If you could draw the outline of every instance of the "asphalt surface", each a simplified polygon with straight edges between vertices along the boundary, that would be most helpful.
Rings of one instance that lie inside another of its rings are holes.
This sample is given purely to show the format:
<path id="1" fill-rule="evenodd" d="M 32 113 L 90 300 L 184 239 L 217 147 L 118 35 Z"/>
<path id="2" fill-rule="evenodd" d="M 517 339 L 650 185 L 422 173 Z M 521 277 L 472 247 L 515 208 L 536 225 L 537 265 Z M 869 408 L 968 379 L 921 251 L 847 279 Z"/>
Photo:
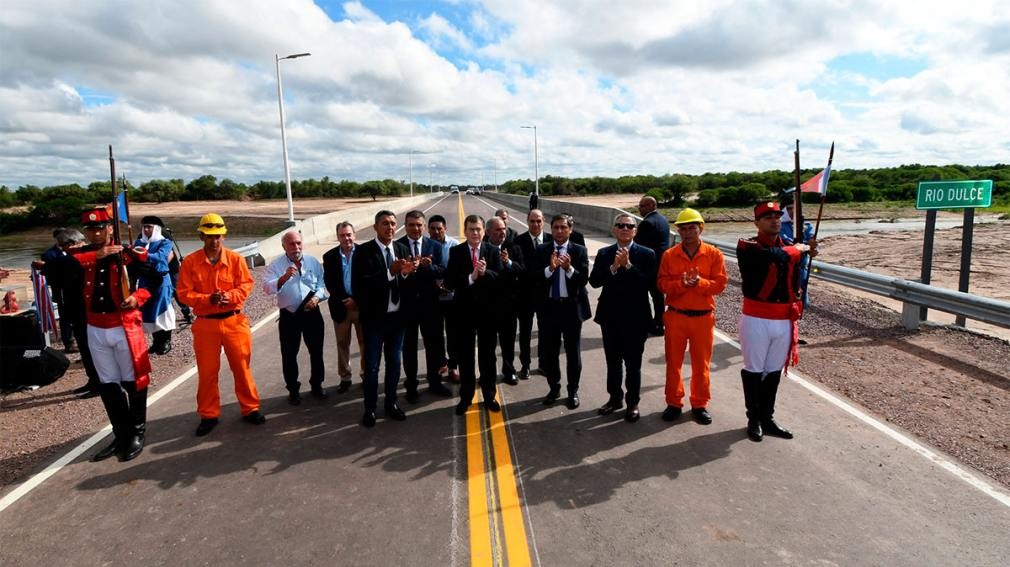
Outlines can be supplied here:
<path id="1" fill-rule="evenodd" d="M 943 457 L 928 458 L 789 379 L 781 387 L 776 417 L 796 433 L 796 440 L 747 441 L 739 371 L 742 357 L 732 342 L 718 340 L 712 363 L 713 425 L 702 426 L 685 417 L 672 424 L 662 421 L 664 368 L 661 338 L 648 339 L 643 375 L 642 419 L 633 425 L 623 421 L 622 412 L 599 418 L 595 409 L 606 400 L 604 360 L 598 325 L 589 321 L 583 328 L 582 406 L 576 410 L 540 404 L 548 389 L 542 375 L 513 386 L 499 384 L 505 425 L 474 405 L 466 419 L 453 415 L 454 400 L 423 394 L 418 404 L 401 403 L 409 417 L 404 424 L 383 419 L 371 430 L 360 426 L 362 392 L 358 382 L 347 394 L 336 394 L 334 331 L 327 328 L 328 400 L 315 400 L 304 391 L 301 406 L 289 406 L 281 377 L 276 322 L 270 322 L 254 334 L 253 369 L 268 422 L 259 428 L 240 420 L 226 364 L 222 368 L 222 422 L 208 437 L 196 438 L 195 376 L 149 407 L 148 446 L 139 458 L 128 463 L 87 461 L 100 443 L 0 513 L 0 563 L 5 565 L 106 564 L 165 565 L 492 565 L 762 565 L 1006 565 L 1010 552 L 1010 508 L 1005 491 L 986 492 L 972 473 L 953 474 Z M 458 203 L 454 195 L 433 206 L 449 220 L 450 234 L 458 235 Z M 460 201 L 465 212 L 489 216 L 497 205 L 469 195 Z M 589 234 L 591 251 L 610 243 L 609 236 Z M 319 257 L 330 245 L 309 250 Z M 302 350 L 303 375 L 309 360 Z M 360 230 L 359 242 L 372 235 Z"/>

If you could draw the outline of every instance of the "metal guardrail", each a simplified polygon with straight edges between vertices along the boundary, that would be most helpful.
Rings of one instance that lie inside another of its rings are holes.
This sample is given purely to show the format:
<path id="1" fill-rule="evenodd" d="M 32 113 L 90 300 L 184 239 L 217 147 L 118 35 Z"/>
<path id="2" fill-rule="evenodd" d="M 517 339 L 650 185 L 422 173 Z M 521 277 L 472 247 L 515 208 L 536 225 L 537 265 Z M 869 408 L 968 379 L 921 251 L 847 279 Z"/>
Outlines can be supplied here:
<path id="1" fill-rule="evenodd" d="M 812 276 L 834 283 L 904 302 L 902 315 L 903 325 L 907 328 L 917 328 L 919 321 L 919 306 L 926 307 L 1003 327 L 1010 328 L 1010 303 L 967 293 L 940 288 L 895 277 L 882 275 L 814 260 L 812 264 Z M 706 241 L 716 246 L 728 257 L 736 258 L 736 245 L 723 242 Z"/>

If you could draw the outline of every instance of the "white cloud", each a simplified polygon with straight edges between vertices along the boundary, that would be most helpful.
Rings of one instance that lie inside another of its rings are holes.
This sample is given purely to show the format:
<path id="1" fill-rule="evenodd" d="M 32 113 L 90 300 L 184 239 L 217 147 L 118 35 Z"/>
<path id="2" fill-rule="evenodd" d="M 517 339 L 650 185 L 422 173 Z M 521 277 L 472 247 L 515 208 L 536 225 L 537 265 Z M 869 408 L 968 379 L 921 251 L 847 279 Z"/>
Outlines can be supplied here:
<path id="1" fill-rule="evenodd" d="M 393 21 L 366 1 L 345 3 L 336 22 L 309 0 L 273 1 L 188 0 L 132 1 L 7 0 L 0 12 L 0 184 L 87 182 L 105 177 L 104 147 L 114 143 L 120 163 L 135 180 L 212 174 L 244 181 L 282 178 L 274 56 L 311 51 L 312 57 L 281 61 L 292 169 L 294 177 L 406 178 L 410 152 L 416 150 L 414 176 L 466 183 L 481 179 L 497 160 L 500 179 L 532 176 L 532 134 L 519 125 L 537 124 L 541 174 L 584 175 L 790 169 L 793 139 L 802 138 L 807 156 L 836 141 L 838 167 L 866 167 L 904 163 L 1005 162 L 1010 96 L 1008 22 L 998 2 L 735 2 L 491 0 L 436 5 L 436 12 Z M 856 70 L 836 75 L 828 65 L 834 58 L 856 52 L 924 62 L 925 69 L 911 76 L 879 79 Z M 822 98 L 826 88 L 858 93 L 840 103 Z M 467 56 L 469 64 L 447 60 L 444 51 Z M 111 96 L 98 104 L 85 92 Z"/>

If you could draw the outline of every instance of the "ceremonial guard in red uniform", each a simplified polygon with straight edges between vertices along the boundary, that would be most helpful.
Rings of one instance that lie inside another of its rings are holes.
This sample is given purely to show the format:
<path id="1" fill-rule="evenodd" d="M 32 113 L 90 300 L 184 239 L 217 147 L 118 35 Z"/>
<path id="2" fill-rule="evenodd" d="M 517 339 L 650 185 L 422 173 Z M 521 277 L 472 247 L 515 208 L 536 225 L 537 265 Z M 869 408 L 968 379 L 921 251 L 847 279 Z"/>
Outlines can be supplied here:
<path id="1" fill-rule="evenodd" d="M 778 203 L 766 202 L 755 206 L 754 213 L 758 233 L 756 237 L 738 242 L 737 255 L 744 298 L 739 334 L 744 363 L 741 373 L 748 420 L 747 434 L 752 441 L 761 441 L 764 434 L 789 439 L 794 435 L 773 420 L 777 391 L 784 368 L 798 362 L 798 337 L 797 322 L 802 312 L 802 301 L 800 295 L 800 263 L 805 253 L 816 255 L 816 241 L 812 240 L 807 244 L 786 245 L 779 235 L 782 212 Z"/>
<path id="2" fill-rule="evenodd" d="M 130 249 L 113 243 L 113 218 L 108 208 L 100 207 L 85 212 L 81 218 L 89 245 L 75 251 L 73 257 L 83 270 L 83 297 L 86 311 L 88 343 L 100 381 L 100 395 L 112 426 L 114 438 L 112 443 L 94 455 L 93 460 L 100 461 L 115 455 L 122 461 L 132 460 L 142 452 L 145 438 L 147 389 L 151 371 L 140 308 L 151 296 L 150 288 L 140 287 L 131 293 L 128 285 L 123 289 L 121 276 L 126 265 L 145 273 L 141 281 L 147 281 L 156 287 L 159 283 L 147 271 L 147 252 L 143 249 Z"/>

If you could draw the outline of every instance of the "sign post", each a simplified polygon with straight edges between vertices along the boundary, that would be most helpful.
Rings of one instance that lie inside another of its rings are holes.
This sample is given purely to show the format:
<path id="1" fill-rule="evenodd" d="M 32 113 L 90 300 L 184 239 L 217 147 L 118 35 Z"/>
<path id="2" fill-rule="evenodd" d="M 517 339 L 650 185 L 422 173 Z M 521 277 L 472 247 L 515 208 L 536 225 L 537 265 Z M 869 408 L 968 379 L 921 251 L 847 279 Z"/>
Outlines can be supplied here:
<path id="1" fill-rule="evenodd" d="M 964 208 L 959 286 L 959 292 L 967 292 L 969 288 L 970 265 L 975 208 L 987 208 L 991 206 L 992 190 L 992 180 L 965 180 L 961 181 L 932 181 L 919 183 L 916 200 L 916 209 L 927 210 L 927 217 L 922 259 L 921 282 L 928 285 L 931 277 L 932 252 L 935 228 L 936 209 Z M 920 307 L 920 320 L 926 320 L 927 307 Z M 957 316 L 955 324 L 964 327 L 965 317 Z"/>

